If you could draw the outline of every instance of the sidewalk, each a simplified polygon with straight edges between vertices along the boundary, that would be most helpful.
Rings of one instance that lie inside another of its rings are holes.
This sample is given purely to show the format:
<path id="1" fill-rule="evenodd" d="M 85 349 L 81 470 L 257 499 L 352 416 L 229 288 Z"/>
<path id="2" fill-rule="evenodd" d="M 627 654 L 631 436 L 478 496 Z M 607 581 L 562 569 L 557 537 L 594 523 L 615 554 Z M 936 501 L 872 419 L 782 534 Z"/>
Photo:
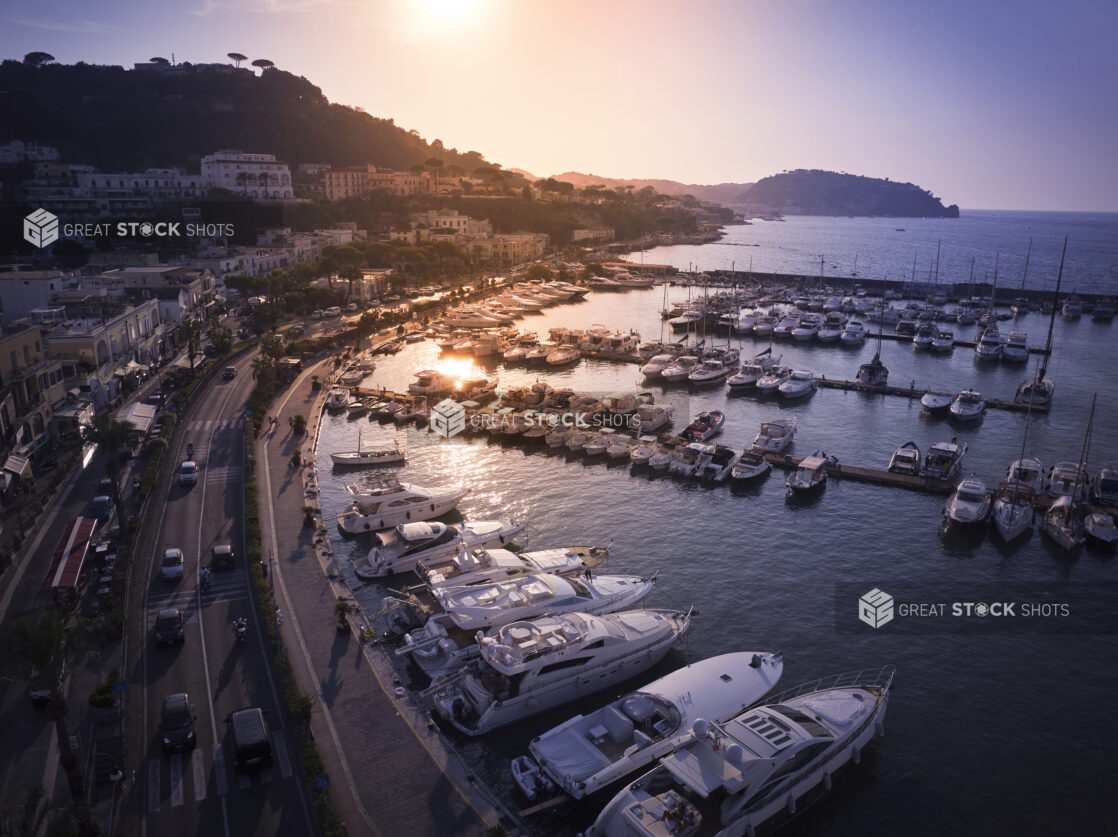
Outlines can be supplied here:
<path id="1" fill-rule="evenodd" d="M 276 588 L 277 603 L 284 615 L 283 636 L 302 691 L 315 696 L 312 730 L 326 766 L 335 803 L 351 835 L 481 835 L 499 820 L 496 812 L 471 785 L 471 778 L 423 714 L 417 712 L 404 690 L 395 685 L 390 665 L 376 645 L 363 645 L 355 634 L 338 635 L 333 610 L 339 594 L 351 598 L 340 578 L 328 539 L 316 530 L 302 527 L 304 505 L 317 505 L 313 466 L 313 450 L 325 391 L 312 392 L 312 374 L 327 375 L 332 368 L 330 357 L 305 371 L 279 398 L 272 412 L 279 420 L 274 430 L 265 425 L 255 445 L 257 482 L 262 503 L 261 520 L 263 550 Z M 287 420 L 301 413 L 308 421 L 307 435 L 294 438 Z M 297 448 L 311 464 L 297 469 L 288 463 Z"/>

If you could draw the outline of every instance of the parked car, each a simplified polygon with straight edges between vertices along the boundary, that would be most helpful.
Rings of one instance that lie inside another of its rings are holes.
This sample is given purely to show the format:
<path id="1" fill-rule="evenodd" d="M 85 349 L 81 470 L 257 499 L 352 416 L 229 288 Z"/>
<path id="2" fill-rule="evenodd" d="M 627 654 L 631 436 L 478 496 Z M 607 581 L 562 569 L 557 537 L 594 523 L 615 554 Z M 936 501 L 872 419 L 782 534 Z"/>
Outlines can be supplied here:
<path id="1" fill-rule="evenodd" d="M 231 544 L 218 544 L 213 547 L 211 564 L 214 569 L 229 569 L 234 567 L 234 553 Z"/>
<path id="2" fill-rule="evenodd" d="M 160 575 L 164 580 L 181 580 L 183 576 L 184 566 L 184 559 L 182 550 L 178 548 L 167 548 L 164 553 L 162 560 Z"/>
<path id="3" fill-rule="evenodd" d="M 190 749 L 195 745 L 194 708 L 187 693 L 176 693 L 165 697 L 161 708 L 160 729 L 164 753 L 171 753 Z"/>
<path id="4" fill-rule="evenodd" d="M 272 749 L 269 730 L 264 715 L 264 710 L 258 707 L 250 707 L 233 712 L 227 719 L 232 735 L 235 767 L 238 772 L 271 765 L 272 761 Z"/>
<path id="5" fill-rule="evenodd" d="M 180 644 L 184 643 L 184 622 L 181 612 L 176 608 L 162 608 L 158 612 L 154 628 L 154 635 L 157 646 Z"/>
<path id="6" fill-rule="evenodd" d="M 91 517 L 103 522 L 110 518 L 112 511 L 112 498 L 107 495 L 99 495 L 94 497 L 90 504 L 87 514 Z"/>
<path id="7" fill-rule="evenodd" d="M 324 317 L 337 317 L 341 315 L 341 308 L 337 306 L 332 306 L 323 310 Z"/>

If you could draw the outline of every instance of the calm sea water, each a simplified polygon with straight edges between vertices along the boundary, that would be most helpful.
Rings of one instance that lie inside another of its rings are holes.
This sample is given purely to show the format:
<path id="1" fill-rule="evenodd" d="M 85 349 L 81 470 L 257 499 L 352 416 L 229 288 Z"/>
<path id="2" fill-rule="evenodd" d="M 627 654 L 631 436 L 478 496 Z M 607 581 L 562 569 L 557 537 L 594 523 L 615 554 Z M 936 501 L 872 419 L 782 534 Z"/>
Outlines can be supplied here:
<path id="1" fill-rule="evenodd" d="M 521 542 L 533 548 L 570 544 L 614 544 L 603 572 L 660 574 L 650 607 L 697 607 L 690 632 L 662 664 L 633 686 L 705 656 L 739 650 L 783 650 L 786 686 L 847 670 L 894 664 L 898 669 L 884 737 L 851 778 L 784 832 L 791 835 L 1116 834 L 1118 815 L 1109 795 L 1118 781 L 1118 754 L 1104 717 L 1118 689 L 1114 635 L 1060 636 L 847 633 L 836 630 L 836 583 L 849 582 L 896 591 L 916 585 L 1037 583 L 1072 596 L 1089 594 L 1118 579 L 1115 556 L 1086 549 L 1066 556 L 1037 532 L 1008 547 L 993 533 L 963 541 L 941 535 L 943 497 L 834 479 L 815 501 L 792 505 L 786 499 L 782 473 L 745 492 L 632 473 L 628 467 L 480 442 L 439 442 L 422 431 L 399 432 L 410 456 L 399 477 L 426 487 L 469 486 L 459 511 L 473 519 L 512 517 L 530 524 Z M 562 372 L 486 366 L 505 388 L 544 376 L 555 385 L 599 393 L 646 388 L 677 407 L 677 418 L 715 406 L 728 414 L 722 443 L 747 446 L 763 420 L 793 414 L 800 425 L 792 453 L 803 455 L 819 448 L 847 463 L 884 469 L 895 447 L 912 438 L 921 448 L 956 435 L 970 444 L 963 470 L 995 484 L 1021 449 L 1027 416 L 991 409 L 980 424 L 966 429 L 923 415 L 917 401 L 823 389 L 795 406 L 751 396 L 640 386 L 635 366 L 586 360 Z M 1059 246 L 1064 216 L 968 215 L 959 221 L 883 222 L 861 219 L 799 219 L 732 229 L 732 234 L 764 238 L 754 269 L 791 270 L 776 254 L 798 252 L 810 268 L 810 255 L 842 242 L 859 253 L 859 271 L 903 257 L 899 237 L 931 254 L 942 236 L 944 266 L 967 246 L 986 256 L 1034 238 L 1033 265 Z M 1051 414 L 1031 416 L 1026 447 L 1046 464 L 1079 458 L 1092 394 L 1099 394 L 1088 468 L 1118 461 L 1115 327 L 1085 319 L 1056 323 L 1050 373 L 1057 385 Z M 913 352 L 911 345 L 885 342 L 881 353 L 892 380 L 955 391 L 969 385 L 992 397 L 1009 399 L 1029 370 L 1006 364 L 979 365 L 965 348 L 945 357 Z M 545 335 L 550 326 L 634 328 L 648 338 L 658 338 L 664 291 L 658 288 L 621 294 L 593 293 L 584 301 L 518 320 L 519 327 Z M 595 708 L 624 687 L 461 745 L 466 760 L 498 794 L 510 791 L 507 764 L 536 735 L 576 712 Z M 1068 282 L 1084 291 L 1115 289 L 1118 241 L 1114 217 L 1100 226 L 1096 216 L 1071 216 Z M 343 485 L 365 475 L 332 471 L 326 452 L 355 446 L 359 428 L 366 443 L 387 440 L 398 431 L 363 418 L 325 417 L 316 454 L 326 516 L 344 510 Z M 830 377 L 851 378 L 876 348 L 872 341 L 860 349 L 784 343 L 774 349 L 785 361 Z M 368 383 L 402 389 L 416 370 L 440 364 L 437 347 L 427 341 L 380 361 Z M 586 824 L 606 800 L 593 800 L 529 821 L 536 833 L 564 833 Z M 647 260 L 717 267 L 730 243 L 646 253 Z M 357 558 L 370 548 L 368 540 L 344 538 L 332 530 L 338 555 Z M 349 578 L 365 607 L 376 610 L 386 590 Z M 1020 321 L 1035 346 L 1043 343 L 1048 318 L 1033 314 Z M 1085 231 L 1094 231 L 1097 263 L 1081 254 Z M 686 288 L 668 288 L 668 299 L 686 298 Z M 746 339 L 743 355 L 765 348 Z"/>

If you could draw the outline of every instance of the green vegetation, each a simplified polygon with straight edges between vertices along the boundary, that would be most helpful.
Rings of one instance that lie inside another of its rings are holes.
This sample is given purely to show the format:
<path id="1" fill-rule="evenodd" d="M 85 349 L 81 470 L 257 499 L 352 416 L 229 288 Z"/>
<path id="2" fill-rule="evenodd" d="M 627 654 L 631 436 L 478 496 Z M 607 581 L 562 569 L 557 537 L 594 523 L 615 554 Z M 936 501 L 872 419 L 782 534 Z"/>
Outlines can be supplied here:
<path id="1" fill-rule="evenodd" d="M 897 183 L 889 180 L 818 170 L 795 170 L 764 178 L 752 186 L 742 197 L 742 201 L 753 211 L 760 213 L 780 212 L 788 214 L 958 218 L 960 212 L 956 204 L 946 207 L 930 192 L 910 183 Z"/>

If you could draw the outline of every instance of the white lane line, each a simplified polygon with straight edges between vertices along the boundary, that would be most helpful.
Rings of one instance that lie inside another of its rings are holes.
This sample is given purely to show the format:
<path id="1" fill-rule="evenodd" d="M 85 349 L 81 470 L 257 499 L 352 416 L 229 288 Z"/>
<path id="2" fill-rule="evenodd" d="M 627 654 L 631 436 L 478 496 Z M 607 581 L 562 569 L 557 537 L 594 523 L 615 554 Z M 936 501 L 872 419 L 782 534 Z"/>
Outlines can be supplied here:
<path id="1" fill-rule="evenodd" d="M 273 749 L 276 761 L 278 764 L 282 778 L 287 779 L 291 778 L 293 774 L 291 764 L 283 735 L 278 732 L 273 732 L 272 737 Z"/>
<path id="2" fill-rule="evenodd" d="M 176 753 L 170 757 L 169 766 L 169 773 L 171 792 L 171 807 L 178 807 L 184 805 L 184 798 L 182 754 Z"/>
<path id="3" fill-rule="evenodd" d="M 148 772 L 148 814 L 160 812 L 161 807 L 160 764 L 160 759 L 150 759 L 148 763 L 149 767 Z"/>
<path id="4" fill-rule="evenodd" d="M 220 796 L 225 796 L 229 791 L 228 781 L 224 756 L 224 743 L 219 743 L 216 749 L 214 765 L 217 791 Z"/>
<path id="5" fill-rule="evenodd" d="M 203 755 L 200 747 L 196 747 L 192 754 L 192 767 L 194 791 L 194 798 L 196 802 L 205 799 L 207 790 Z"/>
<path id="6" fill-rule="evenodd" d="M 246 790 L 250 788 L 252 783 L 249 775 L 243 773 L 238 775 L 237 779 L 238 785 L 241 790 Z"/>

